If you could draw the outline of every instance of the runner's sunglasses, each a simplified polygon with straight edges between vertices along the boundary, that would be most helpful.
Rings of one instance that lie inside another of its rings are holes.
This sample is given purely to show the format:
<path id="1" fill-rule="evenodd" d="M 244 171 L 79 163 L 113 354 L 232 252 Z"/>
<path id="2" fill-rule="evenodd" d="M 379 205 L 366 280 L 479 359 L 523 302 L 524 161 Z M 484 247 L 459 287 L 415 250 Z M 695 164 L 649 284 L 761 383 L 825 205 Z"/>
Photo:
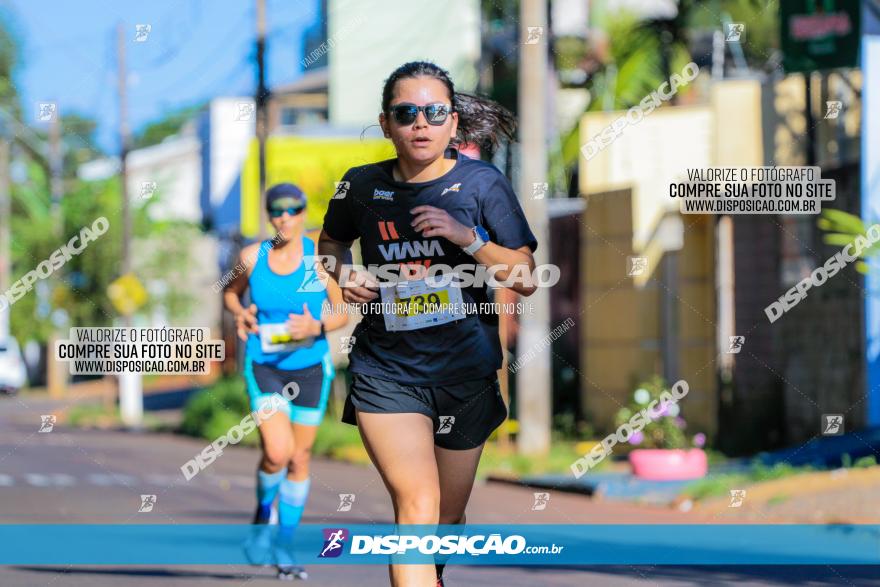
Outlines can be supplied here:
<path id="1" fill-rule="evenodd" d="M 390 110 L 395 121 L 402 125 L 408 125 L 413 123 L 417 118 L 420 111 L 424 113 L 426 121 L 430 124 L 438 126 L 444 124 L 447 119 L 450 112 L 449 105 L 442 103 L 435 103 L 422 106 L 418 106 L 414 104 L 404 103 L 391 106 Z"/>
<path id="2" fill-rule="evenodd" d="M 279 218 L 283 216 L 284 212 L 287 212 L 290 216 L 295 216 L 301 213 L 305 210 L 305 206 L 299 207 L 292 207 L 280 209 L 270 209 L 269 213 L 272 218 Z"/>

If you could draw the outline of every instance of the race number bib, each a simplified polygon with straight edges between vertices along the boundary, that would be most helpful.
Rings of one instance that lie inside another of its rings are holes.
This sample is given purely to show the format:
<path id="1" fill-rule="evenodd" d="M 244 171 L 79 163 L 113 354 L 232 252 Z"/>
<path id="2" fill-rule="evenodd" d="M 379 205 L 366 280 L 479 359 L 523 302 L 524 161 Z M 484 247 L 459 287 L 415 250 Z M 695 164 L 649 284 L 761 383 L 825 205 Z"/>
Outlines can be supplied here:
<path id="1" fill-rule="evenodd" d="M 269 323 L 258 325 L 261 344 L 261 348 L 264 353 L 270 353 L 291 352 L 297 349 L 311 346 L 314 342 L 314 337 L 308 337 L 304 339 L 295 340 L 290 333 L 286 323 Z"/>
<path id="2" fill-rule="evenodd" d="M 463 310 L 461 290 L 455 285 L 433 286 L 430 279 L 403 281 L 393 284 L 383 284 L 380 288 L 385 326 L 388 331 L 406 331 L 441 325 L 465 318 Z"/>

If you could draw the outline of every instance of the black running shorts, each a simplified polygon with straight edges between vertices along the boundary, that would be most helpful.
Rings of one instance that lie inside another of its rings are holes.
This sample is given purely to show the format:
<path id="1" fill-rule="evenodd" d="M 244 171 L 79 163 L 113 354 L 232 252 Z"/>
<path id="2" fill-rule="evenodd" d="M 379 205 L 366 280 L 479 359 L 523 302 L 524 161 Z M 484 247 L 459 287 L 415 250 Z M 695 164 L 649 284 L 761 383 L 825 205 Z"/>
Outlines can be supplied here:
<path id="1" fill-rule="evenodd" d="M 444 449 L 461 450 L 474 448 L 486 441 L 494 430 L 506 419 L 508 412 L 502 397 L 498 380 L 494 376 L 473 381 L 448 385 L 428 386 L 399 384 L 394 382 L 354 372 L 350 391 L 343 410 L 342 421 L 357 426 L 356 410 L 371 413 L 421 413 L 431 418 L 434 426 L 434 444 Z"/>

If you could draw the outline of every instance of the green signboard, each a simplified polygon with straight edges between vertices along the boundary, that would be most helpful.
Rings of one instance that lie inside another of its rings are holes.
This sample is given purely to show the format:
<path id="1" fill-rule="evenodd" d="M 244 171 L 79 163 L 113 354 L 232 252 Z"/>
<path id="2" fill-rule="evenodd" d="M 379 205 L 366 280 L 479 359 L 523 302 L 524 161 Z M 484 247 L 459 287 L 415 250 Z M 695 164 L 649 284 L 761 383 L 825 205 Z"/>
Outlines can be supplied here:
<path id="1" fill-rule="evenodd" d="M 803 72 L 857 66 L 860 37 L 860 0 L 780 0 L 781 45 L 784 57 L 783 65 L 786 72 Z"/>

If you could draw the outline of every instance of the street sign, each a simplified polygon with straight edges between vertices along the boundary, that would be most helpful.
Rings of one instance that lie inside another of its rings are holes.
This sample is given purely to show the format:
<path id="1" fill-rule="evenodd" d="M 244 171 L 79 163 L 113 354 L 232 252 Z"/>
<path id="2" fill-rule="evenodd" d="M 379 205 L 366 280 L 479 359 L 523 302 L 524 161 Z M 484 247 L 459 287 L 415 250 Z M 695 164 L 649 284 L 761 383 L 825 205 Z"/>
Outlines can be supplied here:
<path id="1" fill-rule="evenodd" d="M 860 14 L 861 8 L 859 0 L 787 0 L 780 3 L 781 44 L 783 53 L 783 65 L 786 72 L 804 72 L 857 66 L 860 40 Z"/>

